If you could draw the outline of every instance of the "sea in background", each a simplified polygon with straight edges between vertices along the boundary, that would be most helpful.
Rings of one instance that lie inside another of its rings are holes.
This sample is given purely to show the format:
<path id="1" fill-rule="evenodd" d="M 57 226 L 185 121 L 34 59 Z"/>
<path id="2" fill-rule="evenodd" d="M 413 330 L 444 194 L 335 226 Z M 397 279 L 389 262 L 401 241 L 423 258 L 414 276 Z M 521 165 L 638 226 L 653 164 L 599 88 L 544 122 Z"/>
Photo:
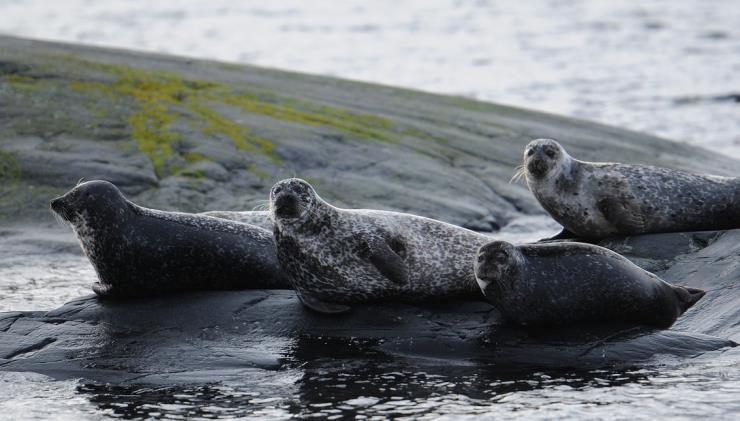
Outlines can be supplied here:
<path id="1" fill-rule="evenodd" d="M 270 2 L 127 0 L 0 0 L 0 34 L 126 48 L 244 63 L 354 79 L 470 97 L 602 122 L 692 143 L 740 158 L 740 3 L 735 1 L 651 0 L 636 2 L 550 0 L 546 1 L 382 0 L 367 1 L 287 0 Z M 682 416 L 729 418 L 740 411 L 737 351 L 716 360 L 685 363 L 659 371 L 599 372 L 577 377 L 536 372 L 530 377 L 493 384 L 483 391 L 465 385 L 476 380 L 465 375 L 403 377 L 434 395 L 407 399 L 362 397 L 314 409 L 328 418 L 344 405 L 360 416 L 414 415 L 479 418 L 483 415 L 498 418 L 515 414 L 532 419 L 590 417 L 644 419 Z M 281 373 L 279 392 L 251 385 L 223 385 L 181 390 L 100 390 L 72 381 L 56 382 L 37 374 L 0 373 L 0 419 L 98 419 L 102 414 L 119 417 L 165 416 L 171 418 L 249 416 L 280 418 L 291 415 L 281 397 L 295 396 L 294 372 Z M 0 253 L 0 311 L 50 309 L 87 292 L 96 274 L 78 250 L 50 255 L 0 241 L 6 253 Z M 546 220 L 536 218 L 504 234 L 509 238 L 525 240 L 538 238 L 553 227 Z M 67 231 L 58 240 L 63 247 L 76 247 Z M 372 382 L 398 384 L 381 372 Z M 24 247 L 33 242 L 34 231 L 25 234 Z M 231 411 L 248 407 L 248 412 Z"/>

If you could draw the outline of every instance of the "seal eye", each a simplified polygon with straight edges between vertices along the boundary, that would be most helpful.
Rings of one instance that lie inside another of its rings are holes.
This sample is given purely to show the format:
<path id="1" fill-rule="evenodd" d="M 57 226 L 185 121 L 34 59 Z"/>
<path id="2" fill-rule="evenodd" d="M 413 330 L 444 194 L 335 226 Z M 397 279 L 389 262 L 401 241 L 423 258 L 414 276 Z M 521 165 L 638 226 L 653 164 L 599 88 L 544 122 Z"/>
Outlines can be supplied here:
<path id="1" fill-rule="evenodd" d="M 548 150 L 547 149 L 546 154 L 549 158 L 554 158 L 556 156 L 556 152 L 553 150 Z"/>
<path id="2" fill-rule="evenodd" d="M 273 194 L 277 194 L 281 192 L 282 190 L 282 186 L 277 186 L 273 188 Z"/>
<path id="3" fill-rule="evenodd" d="M 534 149 L 529 149 L 527 152 L 527 156 L 532 156 L 534 153 Z"/>

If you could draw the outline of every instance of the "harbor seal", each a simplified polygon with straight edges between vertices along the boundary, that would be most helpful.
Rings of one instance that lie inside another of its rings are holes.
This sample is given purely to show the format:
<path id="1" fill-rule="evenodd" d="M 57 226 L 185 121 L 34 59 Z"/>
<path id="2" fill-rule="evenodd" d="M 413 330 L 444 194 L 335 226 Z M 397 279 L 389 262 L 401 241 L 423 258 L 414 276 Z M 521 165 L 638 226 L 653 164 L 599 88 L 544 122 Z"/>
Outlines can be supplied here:
<path id="1" fill-rule="evenodd" d="M 667 232 L 740 229 L 740 178 L 700 175 L 682 171 L 643 165 L 587 162 L 572 158 L 557 141 L 549 139 L 538 139 L 529 143 L 525 149 L 521 171 L 531 192 L 548 213 L 565 228 L 563 232 L 551 239 L 575 237 L 598 239 L 614 235 L 628 235 Z"/>
<path id="2" fill-rule="evenodd" d="M 579 243 L 542 243 L 517 246 L 504 241 L 494 241 L 483 246 L 479 250 L 475 265 L 476 278 L 482 291 L 507 321 L 524 326 L 561 325 L 582 322 L 604 322 L 627 323 L 667 328 L 671 326 L 677 318 L 704 296 L 704 290 L 675 286 L 667 283 L 655 275 L 640 268 L 624 257 L 610 250 L 595 245 Z"/>
<path id="3" fill-rule="evenodd" d="M 491 237 L 449 224 L 420 216 L 387 211 L 337 208 L 324 201 L 307 182 L 296 178 L 279 181 L 270 191 L 270 209 L 274 225 L 274 236 L 281 266 L 288 276 L 302 303 L 313 310 L 324 313 L 341 313 L 350 310 L 349 304 L 382 300 L 415 302 L 439 299 L 467 298 L 483 299 L 475 280 L 472 263 L 478 246 L 490 241 Z"/>
<path id="4" fill-rule="evenodd" d="M 96 180 L 80 184 L 62 196 L 50 201 L 52 210 L 72 227 L 84 252 L 94 267 L 99 279 L 93 286 L 93 291 L 100 296 L 113 297 L 158 295 L 182 290 L 207 289 L 291 288 L 279 266 L 271 232 L 254 226 L 212 217 L 184 213 L 159 211 L 138 206 L 126 199 L 116 186 L 108 182 Z"/>

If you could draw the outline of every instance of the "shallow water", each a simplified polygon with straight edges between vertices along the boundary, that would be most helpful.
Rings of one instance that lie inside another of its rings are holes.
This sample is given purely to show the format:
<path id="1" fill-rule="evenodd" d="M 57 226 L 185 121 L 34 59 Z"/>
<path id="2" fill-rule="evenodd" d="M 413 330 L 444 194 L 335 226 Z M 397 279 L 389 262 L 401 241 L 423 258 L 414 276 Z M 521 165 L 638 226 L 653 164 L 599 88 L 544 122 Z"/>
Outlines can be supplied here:
<path id="1" fill-rule="evenodd" d="M 462 95 L 584 118 L 699 144 L 740 158 L 740 6 L 735 0 L 647 0 L 636 2 L 593 0 L 488 1 L 484 0 L 378 0 L 374 1 L 288 0 L 269 2 L 130 0 L 87 1 L 0 0 L 0 33 L 131 48 L 248 63 Z"/>
<path id="2" fill-rule="evenodd" d="M 666 361 L 650 368 L 628 367 L 607 370 L 508 372 L 479 366 L 461 367 L 417 367 L 411 362 L 387 361 L 373 356 L 359 363 L 339 366 L 331 358 L 306 365 L 288 355 L 284 367 L 276 371 L 259 372 L 237 383 L 228 383 L 170 386 L 97 384 L 78 381 L 53 381 L 40 375 L 23 373 L 0 373 L 5 399 L 0 402 L 0 413 L 21 415 L 38 420 L 53 413 L 56 419 L 92 419 L 96 414 L 120 418 L 144 418 L 197 419 L 257 417 L 261 419 L 284 419 L 290 417 L 352 418 L 360 419 L 412 417 L 426 419 L 497 419 L 514 416 L 529 419 L 591 419 L 598 418 L 621 419 L 706 418 L 729 419 L 740 413 L 740 352 L 736 349 L 710 353 L 689 362 Z"/>

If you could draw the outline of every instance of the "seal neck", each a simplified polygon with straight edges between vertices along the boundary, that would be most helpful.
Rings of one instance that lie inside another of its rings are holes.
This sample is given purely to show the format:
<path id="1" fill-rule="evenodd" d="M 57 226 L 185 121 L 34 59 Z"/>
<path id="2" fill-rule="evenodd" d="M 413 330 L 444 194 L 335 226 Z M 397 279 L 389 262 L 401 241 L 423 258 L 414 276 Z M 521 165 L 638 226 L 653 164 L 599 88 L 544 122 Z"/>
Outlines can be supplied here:
<path id="1" fill-rule="evenodd" d="M 535 189 L 541 192 L 557 192 L 559 194 L 565 191 L 570 191 L 576 188 L 578 184 L 579 175 L 581 170 L 580 161 L 574 159 L 566 155 L 563 160 L 545 179 L 535 181 L 534 185 Z"/>

